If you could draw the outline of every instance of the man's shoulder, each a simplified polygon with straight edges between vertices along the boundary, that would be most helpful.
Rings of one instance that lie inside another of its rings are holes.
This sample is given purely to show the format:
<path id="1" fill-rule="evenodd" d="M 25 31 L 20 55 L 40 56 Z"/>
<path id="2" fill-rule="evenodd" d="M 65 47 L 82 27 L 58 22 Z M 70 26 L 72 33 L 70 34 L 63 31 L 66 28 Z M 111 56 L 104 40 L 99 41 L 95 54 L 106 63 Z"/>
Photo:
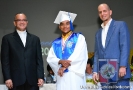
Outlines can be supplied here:
<path id="1" fill-rule="evenodd" d="M 78 33 L 74 33 L 78 38 L 78 36 L 84 38 L 85 38 L 83 34 L 80 32 L 76 32 Z"/>
<path id="2" fill-rule="evenodd" d="M 84 38 L 85 40 L 85 36 L 81 33 L 78 33 L 80 38 Z"/>
<path id="3" fill-rule="evenodd" d="M 127 23 L 125 21 L 114 20 L 114 24 L 120 24 Z"/>
<path id="4" fill-rule="evenodd" d="M 57 43 L 61 41 L 61 36 L 53 40 L 52 44 Z"/>
<path id="5" fill-rule="evenodd" d="M 13 34 L 14 33 L 11 33 L 4 35 L 3 38 L 8 38 L 9 37 L 10 38 Z"/>
<path id="6" fill-rule="evenodd" d="M 32 34 L 28 32 L 28 36 L 29 35 L 34 38 L 39 38 L 37 35 L 33 34 Z"/>

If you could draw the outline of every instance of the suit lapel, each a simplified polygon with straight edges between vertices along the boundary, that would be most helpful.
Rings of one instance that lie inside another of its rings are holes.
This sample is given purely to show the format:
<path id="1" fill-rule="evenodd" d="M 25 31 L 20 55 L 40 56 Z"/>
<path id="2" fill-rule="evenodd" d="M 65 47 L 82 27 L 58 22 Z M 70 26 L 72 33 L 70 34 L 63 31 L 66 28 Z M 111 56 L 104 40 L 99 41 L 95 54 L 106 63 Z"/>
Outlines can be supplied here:
<path id="1" fill-rule="evenodd" d="M 106 39 L 105 48 L 106 48 L 109 43 L 109 39 L 110 40 L 113 33 L 115 29 L 114 21 L 115 22 L 113 19 L 109 27 L 109 28 Z"/>
<path id="2" fill-rule="evenodd" d="M 25 48 L 27 48 L 31 41 L 31 36 L 27 31 L 27 35 Z"/>
<path id="3" fill-rule="evenodd" d="M 101 28 L 98 36 L 99 44 L 102 50 L 104 51 L 104 49 L 102 43 L 102 37 L 101 39 L 102 32 L 102 28 Z"/>
<path id="4" fill-rule="evenodd" d="M 24 47 L 24 46 L 21 39 L 16 30 L 15 31 L 13 34 L 14 39 L 23 47 Z"/>

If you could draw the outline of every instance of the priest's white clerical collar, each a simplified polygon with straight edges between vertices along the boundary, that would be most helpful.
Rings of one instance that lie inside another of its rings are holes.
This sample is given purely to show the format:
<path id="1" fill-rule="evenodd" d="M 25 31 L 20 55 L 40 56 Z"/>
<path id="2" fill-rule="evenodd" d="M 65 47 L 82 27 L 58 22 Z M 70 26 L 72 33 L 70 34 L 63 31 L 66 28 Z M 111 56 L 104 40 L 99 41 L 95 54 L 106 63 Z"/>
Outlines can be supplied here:
<path id="1" fill-rule="evenodd" d="M 15 30 L 20 34 L 25 34 L 26 32 L 26 30 L 22 31 L 18 30 Z"/>

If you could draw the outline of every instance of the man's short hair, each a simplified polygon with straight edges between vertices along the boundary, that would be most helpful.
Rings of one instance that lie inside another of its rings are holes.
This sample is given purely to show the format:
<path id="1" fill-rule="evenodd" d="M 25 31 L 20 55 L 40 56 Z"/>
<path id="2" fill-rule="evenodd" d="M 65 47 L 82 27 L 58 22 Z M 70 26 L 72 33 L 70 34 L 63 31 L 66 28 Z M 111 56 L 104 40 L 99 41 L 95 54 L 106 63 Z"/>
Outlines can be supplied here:
<path id="1" fill-rule="evenodd" d="M 19 12 L 15 14 L 14 19 L 15 20 L 16 19 L 16 15 L 20 14 L 24 14 L 26 16 L 26 20 L 27 18 L 26 14 L 22 12 Z"/>

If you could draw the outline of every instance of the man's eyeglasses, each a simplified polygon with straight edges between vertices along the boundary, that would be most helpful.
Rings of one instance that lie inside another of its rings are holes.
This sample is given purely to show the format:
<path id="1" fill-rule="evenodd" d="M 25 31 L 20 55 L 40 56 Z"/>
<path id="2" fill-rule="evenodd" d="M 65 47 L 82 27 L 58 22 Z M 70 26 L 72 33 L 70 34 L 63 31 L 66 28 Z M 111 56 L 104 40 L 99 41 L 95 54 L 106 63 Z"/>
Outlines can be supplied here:
<path id="1" fill-rule="evenodd" d="M 27 20 L 28 19 L 24 19 L 20 20 L 22 19 L 18 19 L 13 21 L 19 22 L 23 21 L 21 22 L 26 22 Z"/>

